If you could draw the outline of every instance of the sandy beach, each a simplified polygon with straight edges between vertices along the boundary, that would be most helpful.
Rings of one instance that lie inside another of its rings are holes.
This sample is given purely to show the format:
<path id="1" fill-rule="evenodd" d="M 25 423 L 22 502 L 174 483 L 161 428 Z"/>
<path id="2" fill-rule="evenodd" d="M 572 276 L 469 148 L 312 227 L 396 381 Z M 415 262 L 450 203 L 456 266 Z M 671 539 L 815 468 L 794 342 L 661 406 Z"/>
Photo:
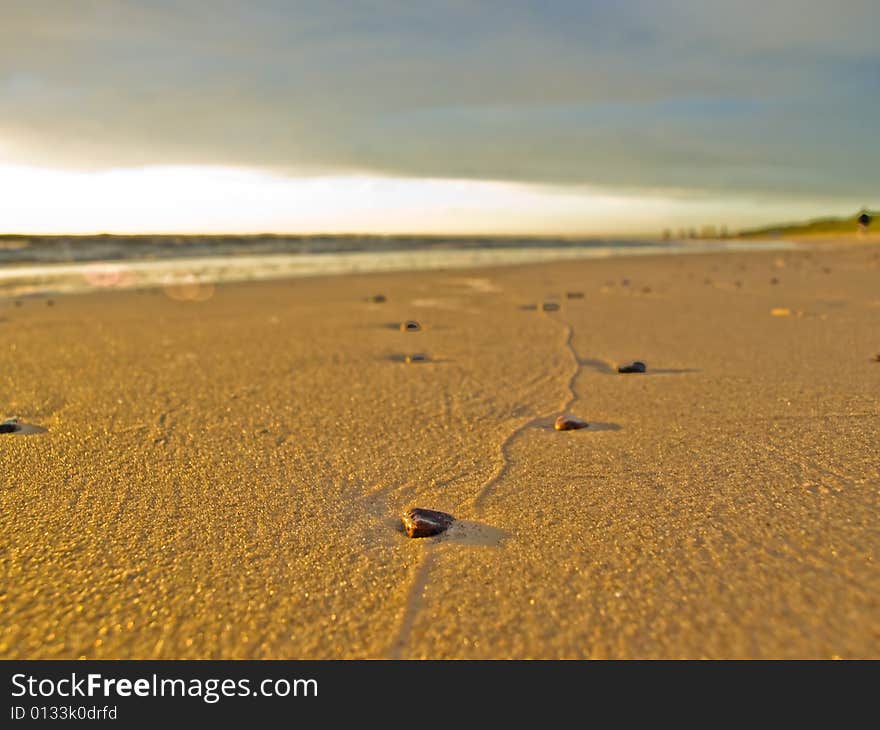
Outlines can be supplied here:
<path id="1" fill-rule="evenodd" d="M 880 658 L 880 458 L 880 276 L 880 246 L 868 244 L 793 251 L 623 258 L 460 271 L 381 274 L 220 285 L 174 297 L 158 289 L 0 302 L 2 414 L 48 429 L 43 434 L 0 434 L 0 528 L 3 534 L 0 651 L 1 658 Z M 412 506 L 448 511 L 460 520 L 442 537 L 413 540 L 399 532 L 399 514 Z M 560 413 L 586 419 L 591 427 L 569 433 L 552 430 Z M 646 374 L 619 375 L 616 366 L 635 359 L 647 362 Z M 422 330 L 402 333 L 398 325 L 411 318 Z M 412 353 L 425 353 L 426 362 L 403 363 Z"/>

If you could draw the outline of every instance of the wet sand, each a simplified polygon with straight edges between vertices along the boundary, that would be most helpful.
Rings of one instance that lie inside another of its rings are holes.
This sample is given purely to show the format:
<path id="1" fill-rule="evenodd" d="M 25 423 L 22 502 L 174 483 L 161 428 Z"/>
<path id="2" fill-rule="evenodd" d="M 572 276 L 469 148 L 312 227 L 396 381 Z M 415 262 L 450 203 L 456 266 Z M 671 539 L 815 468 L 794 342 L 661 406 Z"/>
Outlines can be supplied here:
<path id="1" fill-rule="evenodd" d="M 880 248 L 873 245 L 808 251 L 631 258 L 461 271 L 391 274 L 221 285 L 200 295 L 173 298 L 160 291 L 91 294 L 0 303 L 2 414 L 49 430 L 31 435 L 0 434 L 0 528 L 3 534 L 0 654 L 3 658 L 713 658 L 880 657 L 880 458 L 880 295 Z M 413 540 L 401 534 L 398 515 L 409 506 L 449 511 L 461 520 L 441 537 Z M 586 419 L 589 428 L 559 432 L 553 428 L 560 413 Z M 618 364 L 646 361 L 647 374 L 617 374 Z M 400 332 L 400 321 L 419 321 L 418 332 Z M 414 352 L 426 354 L 425 362 L 404 362 Z"/>

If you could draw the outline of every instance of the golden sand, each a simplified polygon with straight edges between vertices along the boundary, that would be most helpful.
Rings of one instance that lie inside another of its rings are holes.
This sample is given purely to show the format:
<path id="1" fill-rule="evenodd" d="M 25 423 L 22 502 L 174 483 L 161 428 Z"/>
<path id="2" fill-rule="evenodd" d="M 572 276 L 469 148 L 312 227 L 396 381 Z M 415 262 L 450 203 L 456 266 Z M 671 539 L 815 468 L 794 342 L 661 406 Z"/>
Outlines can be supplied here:
<path id="1" fill-rule="evenodd" d="M 2 562 L 0 656 L 7 658 L 299 658 L 880 657 L 880 529 L 880 363 L 880 248 L 616 259 L 474 271 L 381 275 L 218 286 L 210 292 L 105 293 L 1 305 L 3 414 L 49 429 L 45 433 L 0 435 Z M 408 539 L 400 530 L 400 513 L 412 505 L 451 512 L 459 521 L 438 538 Z M 590 422 L 585 429 L 558 433 L 552 424 L 563 412 Z M 645 360 L 646 374 L 617 375 L 616 366 Z M 400 321 L 419 320 L 423 331 L 401 333 Z M 426 353 L 425 363 L 402 362 L 413 351 Z"/>

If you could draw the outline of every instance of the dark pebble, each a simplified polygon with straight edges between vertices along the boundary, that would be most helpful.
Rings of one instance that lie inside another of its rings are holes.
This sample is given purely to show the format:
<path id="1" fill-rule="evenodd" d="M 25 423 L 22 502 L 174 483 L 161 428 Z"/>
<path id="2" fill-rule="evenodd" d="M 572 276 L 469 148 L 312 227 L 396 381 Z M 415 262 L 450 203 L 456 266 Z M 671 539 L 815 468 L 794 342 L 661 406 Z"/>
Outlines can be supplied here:
<path id="1" fill-rule="evenodd" d="M 448 529 L 455 519 L 452 515 L 440 511 L 418 508 L 414 508 L 405 512 L 402 516 L 403 527 L 408 537 L 419 538 L 428 537 L 442 533 Z"/>
<path id="2" fill-rule="evenodd" d="M 11 433 L 15 432 L 18 428 L 16 424 L 8 422 L 3 422 L 5 423 L 0 423 L 0 433 Z"/>
<path id="3" fill-rule="evenodd" d="M 572 416 L 558 416 L 553 427 L 558 431 L 575 430 L 588 427 L 589 423 L 585 421 Z"/>
<path id="4" fill-rule="evenodd" d="M 578 292 L 567 292 L 565 296 L 569 299 L 583 299 L 585 295 L 581 292 L 577 291 Z"/>
<path id="5" fill-rule="evenodd" d="M 47 305 L 47 306 L 51 307 L 55 304 L 54 300 L 50 299 L 46 301 Z"/>
<path id="6" fill-rule="evenodd" d="M 556 302 L 543 302 L 542 307 L 543 311 L 559 311 L 560 305 Z"/>
<path id="7" fill-rule="evenodd" d="M 408 320 L 400 323 L 400 331 L 417 331 L 421 330 L 421 326 L 417 321 Z"/>
<path id="8" fill-rule="evenodd" d="M 380 294 L 378 294 L 371 297 L 371 301 L 375 303 L 385 303 L 387 300 L 385 296 Z"/>
<path id="9" fill-rule="evenodd" d="M 647 369 L 645 363 L 640 361 L 635 361 L 629 365 L 622 366 L 618 367 L 618 373 L 645 373 Z"/>
<path id="10" fill-rule="evenodd" d="M 425 354 L 419 353 L 410 354 L 405 356 L 405 362 L 409 364 L 419 362 L 424 362 L 428 360 Z"/>
<path id="11" fill-rule="evenodd" d="M 772 279 L 771 277 L 770 283 L 771 285 L 775 285 L 779 284 L 779 279 L 775 277 L 773 277 Z"/>

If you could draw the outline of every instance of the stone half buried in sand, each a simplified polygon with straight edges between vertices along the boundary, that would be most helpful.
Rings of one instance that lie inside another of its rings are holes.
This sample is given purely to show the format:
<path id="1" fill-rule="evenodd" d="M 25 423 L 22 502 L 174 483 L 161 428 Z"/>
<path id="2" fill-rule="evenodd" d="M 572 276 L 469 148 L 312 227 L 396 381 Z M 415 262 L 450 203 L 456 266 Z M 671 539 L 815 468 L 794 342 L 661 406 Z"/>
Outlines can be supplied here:
<path id="1" fill-rule="evenodd" d="M 646 364 L 641 361 L 635 361 L 630 364 L 619 366 L 618 369 L 618 373 L 645 373 L 647 369 Z"/>
<path id="2" fill-rule="evenodd" d="M 428 359 L 426 355 L 422 353 L 413 353 L 405 356 L 404 361 L 408 364 L 427 362 Z"/>
<path id="3" fill-rule="evenodd" d="M 403 526 L 408 538 L 420 538 L 433 536 L 445 532 L 456 519 L 451 515 L 440 511 L 420 508 L 412 508 L 403 513 L 402 518 Z"/>
<path id="4" fill-rule="evenodd" d="M 35 434 L 45 433 L 47 429 L 43 427 L 22 422 L 18 417 L 12 417 L 0 423 L 0 434 L 32 435 Z"/>
<path id="5" fill-rule="evenodd" d="M 406 332 L 412 332 L 421 330 L 421 325 L 417 322 L 413 320 L 407 320 L 400 323 L 400 330 Z"/>
<path id="6" fill-rule="evenodd" d="M 543 311 L 557 311 L 561 308 L 558 302 L 551 301 L 547 301 L 542 304 Z"/>
<path id="7" fill-rule="evenodd" d="M 588 422 L 572 416 L 568 416 L 560 415 L 556 420 L 554 424 L 554 428 L 559 431 L 576 430 L 585 428 L 589 426 Z"/>

